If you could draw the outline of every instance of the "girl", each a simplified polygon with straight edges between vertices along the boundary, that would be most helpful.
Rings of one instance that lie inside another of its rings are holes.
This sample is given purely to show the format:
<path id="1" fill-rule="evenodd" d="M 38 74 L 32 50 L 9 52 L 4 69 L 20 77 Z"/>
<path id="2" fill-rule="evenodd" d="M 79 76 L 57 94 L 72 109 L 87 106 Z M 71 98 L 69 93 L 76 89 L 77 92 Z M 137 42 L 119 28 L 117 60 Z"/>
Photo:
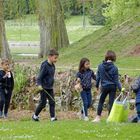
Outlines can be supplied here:
<path id="1" fill-rule="evenodd" d="M 12 72 L 10 70 L 9 61 L 4 59 L 4 61 L 3 59 L 1 63 L 0 78 L 0 118 L 4 117 L 7 118 L 8 116 L 8 110 L 10 103 L 10 101 L 12 93 L 14 86 L 14 81 Z"/>
<path id="2" fill-rule="evenodd" d="M 99 122 L 100 120 L 103 107 L 104 102 L 108 94 L 109 94 L 109 114 L 110 112 L 115 98 L 117 87 L 121 92 L 121 85 L 119 81 L 119 78 L 118 69 L 114 64 L 114 63 L 116 60 L 116 56 L 115 52 L 114 52 L 110 50 L 106 52 L 105 59 L 102 64 L 99 65 L 97 73 L 96 86 L 98 92 L 99 88 L 99 84 L 101 83 L 101 95 L 99 101 L 97 112 L 97 116 L 93 122 Z"/>
<path id="3" fill-rule="evenodd" d="M 77 86 L 75 87 L 76 89 L 81 88 L 82 92 L 81 90 L 81 96 L 83 103 L 83 109 L 81 111 L 82 115 L 84 120 L 87 121 L 89 120 L 88 115 L 88 109 L 91 105 L 92 97 L 91 93 L 92 83 L 92 79 L 96 80 L 94 79 L 96 79 L 94 73 L 90 68 L 90 63 L 89 59 L 85 58 L 82 58 L 79 65 L 79 72 L 77 74 L 77 84 L 80 83 L 80 84 L 77 88 Z"/>

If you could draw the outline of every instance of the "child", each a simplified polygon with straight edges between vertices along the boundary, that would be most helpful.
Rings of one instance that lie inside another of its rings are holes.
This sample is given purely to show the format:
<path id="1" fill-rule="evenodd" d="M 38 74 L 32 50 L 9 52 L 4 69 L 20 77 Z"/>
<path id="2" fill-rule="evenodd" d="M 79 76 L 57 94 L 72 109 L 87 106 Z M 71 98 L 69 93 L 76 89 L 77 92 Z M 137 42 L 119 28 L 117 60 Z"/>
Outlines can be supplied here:
<path id="1" fill-rule="evenodd" d="M 110 112 L 112 107 L 116 94 L 117 87 L 121 92 L 121 85 L 119 81 L 119 78 L 118 69 L 114 64 L 114 63 L 116 60 L 116 56 L 115 52 L 114 52 L 110 50 L 108 51 L 107 52 L 105 56 L 105 61 L 103 61 L 103 63 L 99 65 L 97 73 L 96 86 L 98 92 L 99 88 L 99 84 L 101 83 L 101 95 L 99 101 L 97 112 L 97 116 L 93 122 L 100 122 L 101 115 L 103 107 L 104 102 L 108 94 L 109 94 L 109 114 Z"/>
<path id="2" fill-rule="evenodd" d="M 134 91 L 135 94 L 136 92 L 136 109 L 137 111 L 136 122 L 140 123 L 140 77 L 138 77 L 131 86 L 133 91 Z"/>
<path id="3" fill-rule="evenodd" d="M 83 108 L 81 112 L 84 120 L 87 121 L 89 120 L 88 115 L 88 109 L 91 105 L 92 99 L 91 91 L 92 85 L 92 79 L 96 80 L 94 79 L 96 79 L 94 73 L 90 68 L 90 61 L 86 58 L 82 58 L 79 65 L 79 72 L 77 74 L 77 85 L 80 81 L 80 85 L 78 86 L 81 86 L 82 91 L 81 92 L 81 96 L 83 103 Z M 76 87 L 77 89 L 80 88 L 80 87 Z"/>
<path id="4" fill-rule="evenodd" d="M 9 61 L 4 59 L 3 59 L 1 63 L 0 78 L 0 118 L 5 117 L 3 118 L 7 118 L 8 116 L 8 110 L 10 103 L 11 98 L 13 89 L 14 87 L 14 81 L 12 72 L 10 70 Z"/>
<path id="5" fill-rule="evenodd" d="M 55 102 L 53 88 L 54 81 L 55 67 L 54 63 L 56 63 L 59 55 L 57 51 L 53 49 L 51 49 L 48 54 L 48 60 L 44 61 L 41 66 L 39 75 L 37 80 L 38 88 L 41 91 L 40 94 L 41 95 L 39 104 L 36 109 L 34 115 L 33 114 L 32 119 L 35 121 L 39 121 L 39 113 L 43 110 L 41 109 L 45 108 L 47 101 L 48 98 L 49 102 L 49 106 L 51 121 L 55 121 L 58 119 L 55 116 Z"/>

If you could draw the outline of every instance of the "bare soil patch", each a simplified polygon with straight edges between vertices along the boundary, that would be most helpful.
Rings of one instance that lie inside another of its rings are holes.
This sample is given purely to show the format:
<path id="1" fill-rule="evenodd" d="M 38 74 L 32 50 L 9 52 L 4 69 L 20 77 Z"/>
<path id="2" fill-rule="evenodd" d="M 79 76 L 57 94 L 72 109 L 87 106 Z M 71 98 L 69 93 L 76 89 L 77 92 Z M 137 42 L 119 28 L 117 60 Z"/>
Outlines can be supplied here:
<path id="1" fill-rule="evenodd" d="M 138 45 L 136 45 L 133 49 L 132 51 L 131 49 L 131 53 L 130 51 L 129 56 L 140 56 L 140 44 Z"/>

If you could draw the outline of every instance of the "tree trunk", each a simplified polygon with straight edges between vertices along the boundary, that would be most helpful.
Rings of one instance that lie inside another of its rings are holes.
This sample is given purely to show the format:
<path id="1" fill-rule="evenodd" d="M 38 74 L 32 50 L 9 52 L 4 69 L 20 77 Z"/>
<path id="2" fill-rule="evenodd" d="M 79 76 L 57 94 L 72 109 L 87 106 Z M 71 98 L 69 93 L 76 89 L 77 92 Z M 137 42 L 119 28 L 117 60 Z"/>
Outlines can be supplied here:
<path id="1" fill-rule="evenodd" d="M 10 59 L 11 58 L 9 46 L 6 38 L 5 26 L 4 22 L 3 9 L 3 2 L 4 1 L 0 0 L 0 56 L 1 58 Z"/>
<path id="2" fill-rule="evenodd" d="M 58 0 L 40 0 L 42 1 L 38 1 L 39 13 L 39 17 L 40 35 L 40 52 L 39 57 L 46 57 L 47 55 L 47 53 L 50 48 L 54 48 L 58 50 L 60 48 L 64 47 L 68 47 L 69 43 L 68 37 L 64 20 L 64 16 L 60 1 Z"/>

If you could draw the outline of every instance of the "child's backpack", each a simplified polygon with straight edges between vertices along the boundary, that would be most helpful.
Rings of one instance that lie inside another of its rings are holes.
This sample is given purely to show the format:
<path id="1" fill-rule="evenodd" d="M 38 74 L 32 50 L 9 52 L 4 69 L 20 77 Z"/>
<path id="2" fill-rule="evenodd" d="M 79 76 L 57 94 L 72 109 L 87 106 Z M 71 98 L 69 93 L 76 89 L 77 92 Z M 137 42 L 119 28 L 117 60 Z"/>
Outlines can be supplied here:
<path id="1" fill-rule="evenodd" d="M 132 89 L 135 93 L 138 92 L 139 88 L 140 90 L 140 77 L 139 77 L 135 79 L 131 86 Z"/>

